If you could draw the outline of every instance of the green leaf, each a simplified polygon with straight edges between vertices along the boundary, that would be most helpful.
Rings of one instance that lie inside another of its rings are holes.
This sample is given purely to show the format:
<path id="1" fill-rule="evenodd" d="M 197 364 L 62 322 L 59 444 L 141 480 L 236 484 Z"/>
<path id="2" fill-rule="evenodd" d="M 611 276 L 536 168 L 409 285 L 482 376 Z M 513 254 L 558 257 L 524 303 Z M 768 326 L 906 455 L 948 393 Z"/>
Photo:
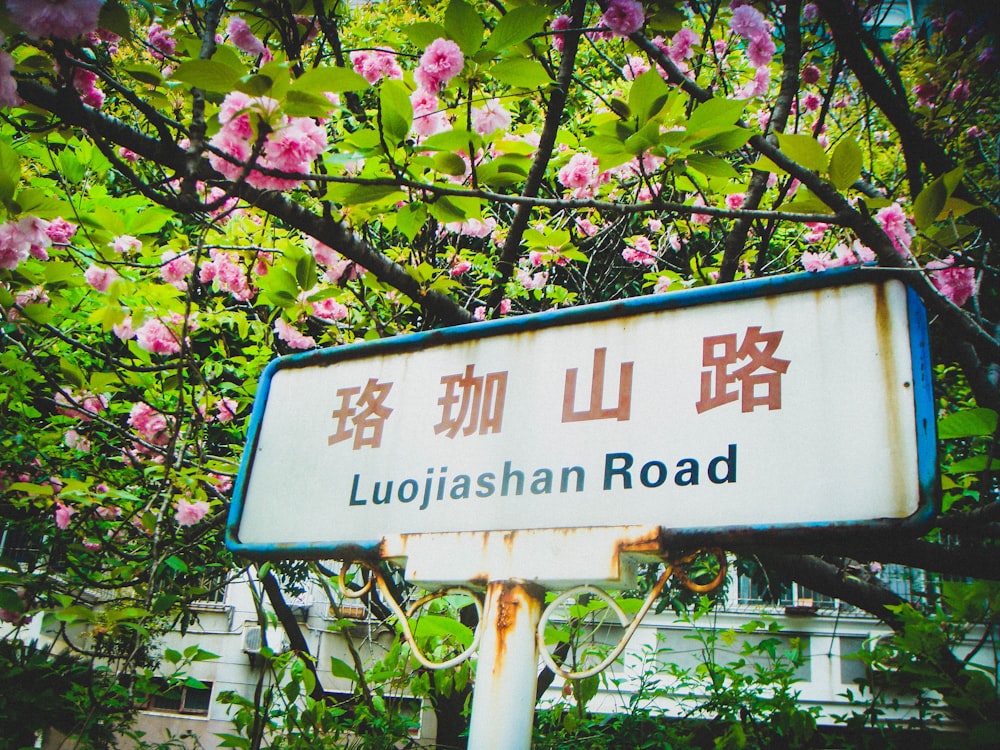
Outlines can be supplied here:
<path id="1" fill-rule="evenodd" d="M 384 136 L 389 144 L 395 146 L 403 142 L 407 135 L 411 125 L 413 113 L 408 90 L 402 82 L 397 80 L 385 80 L 382 85 L 379 92 L 380 96 L 381 122 Z"/>
<path id="2" fill-rule="evenodd" d="M 425 48 L 434 41 L 439 38 L 447 38 L 448 34 L 444 27 L 438 24 L 429 22 L 421 22 L 402 27 L 401 31 L 411 42 L 415 46 L 419 48 Z"/>
<path id="3" fill-rule="evenodd" d="M 454 129 L 432 135 L 420 144 L 420 151 L 467 151 L 471 147 L 477 151 L 482 145 L 482 136 L 474 132 L 462 129 Z"/>
<path id="4" fill-rule="evenodd" d="M 190 571 L 188 565 L 180 558 L 173 555 L 165 559 L 164 564 L 172 569 L 182 573 Z"/>
<path id="5" fill-rule="evenodd" d="M 940 214 L 947 199 L 947 190 L 942 179 L 938 178 L 924 187 L 914 201 L 913 208 L 914 222 L 917 230 L 923 230 L 935 222 Z"/>
<path id="6" fill-rule="evenodd" d="M 359 678 L 358 674 L 352 667 L 342 660 L 335 657 L 330 657 L 330 671 L 333 676 L 357 682 Z"/>
<path id="7" fill-rule="evenodd" d="M 940 176 L 924 187 L 914 201 L 913 207 L 914 215 L 914 222 L 918 230 L 923 230 L 938 220 L 945 208 L 955 188 L 960 181 L 964 170 L 961 166 Z"/>
<path id="8" fill-rule="evenodd" d="M 299 287 L 303 289 L 309 289 L 316 285 L 317 280 L 316 263 L 314 257 L 310 254 L 305 254 L 300 257 L 296 263 L 295 274 L 296 281 Z"/>
<path id="9" fill-rule="evenodd" d="M 977 455 L 954 463 L 946 469 L 949 473 L 975 473 L 984 471 L 987 467 L 988 456 L 984 455 Z M 1000 459 L 994 459 L 990 463 L 990 471 L 996 471 L 1000 470 Z"/>
<path id="10" fill-rule="evenodd" d="M 846 136 L 834 148 L 830 158 L 829 169 L 830 180 L 835 187 L 840 190 L 846 190 L 860 177 L 863 166 L 863 152 L 854 137 Z"/>
<path id="11" fill-rule="evenodd" d="M 470 5 L 463 0 L 451 0 L 445 13 L 445 28 L 449 37 L 458 44 L 464 55 L 471 56 L 481 47 L 484 32 L 484 28 L 482 20 L 478 12 Z"/>
<path id="12" fill-rule="evenodd" d="M 60 372 L 63 378 L 75 388 L 79 389 L 85 387 L 86 383 L 86 374 L 76 364 L 64 358 L 60 358 L 59 365 Z"/>
<path id="13" fill-rule="evenodd" d="M 545 68 L 539 62 L 522 57 L 516 57 L 498 62 L 490 71 L 491 75 L 501 82 L 519 88 L 536 88 L 550 84 L 551 80 Z"/>
<path id="14" fill-rule="evenodd" d="M 164 80 L 161 72 L 159 68 L 150 64 L 136 63 L 125 65 L 118 67 L 138 82 L 153 86 L 159 86 L 163 84 Z"/>
<path id="15" fill-rule="evenodd" d="M 362 91 L 370 87 L 365 78 L 354 71 L 346 68 L 334 67 L 318 67 L 308 71 L 294 81 L 291 85 L 289 91 L 321 95 L 325 93 L 339 93 L 353 91 Z"/>
<path id="16" fill-rule="evenodd" d="M 444 174 L 455 176 L 464 174 L 466 170 L 466 163 L 457 153 L 441 151 L 434 154 L 432 161 L 434 165 L 435 170 Z"/>
<path id="17" fill-rule="evenodd" d="M 656 69 L 651 69 L 636 77 L 633 82 L 628 97 L 628 106 L 631 111 L 638 119 L 638 123 L 641 127 L 660 113 L 666 104 L 671 91 Z"/>
<path id="18" fill-rule="evenodd" d="M 390 200 L 394 202 L 406 199 L 406 194 L 394 186 L 368 185 L 357 185 L 355 186 L 348 186 L 348 190 L 341 196 L 341 202 L 345 206 L 384 202 Z"/>
<path id="19" fill-rule="evenodd" d="M 512 9 L 498 21 L 486 44 L 486 48 L 494 52 L 498 52 L 524 41 L 542 30 L 550 15 L 549 9 L 541 5 L 528 5 Z"/>
<path id="20" fill-rule="evenodd" d="M 481 203 L 478 199 L 453 196 L 442 196 L 427 208 L 431 215 L 443 223 L 459 222 L 481 217 Z"/>
<path id="21" fill-rule="evenodd" d="M 234 90 L 243 74 L 243 70 L 238 70 L 215 60 L 207 60 L 198 59 L 186 61 L 178 65 L 171 76 L 172 80 L 179 81 L 200 89 L 210 92 L 226 94 Z"/>
<path id="22" fill-rule="evenodd" d="M 21 177 L 21 168 L 19 156 L 14 150 L 9 140 L 5 138 L 0 138 L 0 200 L 7 202 L 12 199 Z"/>
<path id="23" fill-rule="evenodd" d="M 107 0 L 100 9 L 98 20 L 98 27 L 110 31 L 127 40 L 132 39 L 129 14 L 125 6 L 118 0 Z"/>
<path id="24" fill-rule="evenodd" d="M 427 218 L 427 211 L 426 206 L 421 203 L 407 203 L 396 215 L 396 227 L 408 240 L 412 242 L 426 222 Z"/>
<path id="25" fill-rule="evenodd" d="M 688 167 L 697 171 L 704 175 L 711 177 L 718 177 L 728 179 L 738 179 L 741 175 L 726 161 L 718 157 L 704 154 L 690 154 L 686 159 Z"/>
<path id="26" fill-rule="evenodd" d="M 423 614 L 416 621 L 414 629 L 414 637 L 420 641 L 431 638 L 442 638 L 453 640 L 463 647 L 467 647 L 471 644 L 473 635 L 472 630 L 457 620 L 452 618 L 438 615 Z"/>
<path id="27" fill-rule="evenodd" d="M 998 416 L 995 411 L 985 408 L 975 408 L 960 411 L 949 414 L 939 420 L 937 430 L 939 439 L 952 439 L 979 436 L 988 436 L 993 434 L 997 429 Z"/>
<path id="28" fill-rule="evenodd" d="M 722 126 L 732 126 L 741 116 L 747 104 L 746 100 L 732 100 L 720 98 L 714 98 L 699 105 L 693 112 L 686 125 L 687 131 L 695 135 L 706 129 Z"/>
<path id="29" fill-rule="evenodd" d="M 828 158 L 820 143 L 810 136 L 803 134 L 777 134 L 777 139 L 781 150 L 790 158 L 807 169 L 822 173 L 826 171 L 828 164 Z"/>

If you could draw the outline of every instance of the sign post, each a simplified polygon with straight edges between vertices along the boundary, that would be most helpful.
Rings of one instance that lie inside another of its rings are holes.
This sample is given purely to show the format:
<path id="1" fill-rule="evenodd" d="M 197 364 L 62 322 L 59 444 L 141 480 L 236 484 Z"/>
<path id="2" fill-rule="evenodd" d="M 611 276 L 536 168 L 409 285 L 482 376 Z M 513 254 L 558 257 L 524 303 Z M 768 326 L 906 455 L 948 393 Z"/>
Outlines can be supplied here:
<path id="1" fill-rule="evenodd" d="M 297 355 L 273 361 L 262 378 L 230 515 L 227 543 L 236 551 L 256 557 L 391 561 L 404 566 L 407 579 L 426 588 L 470 584 L 487 590 L 472 726 L 475 747 L 489 747 L 490 706 L 503 708 L 505 725 L 530 738 L 537 651 L 535 634 L 544 591 L 587 583 L 627 586 L 634 562 L 667 558 L 668 547 L 688 538 L 815 536 L 862 529 L 917 529 L 932 514 L 936 473 L 934 419 L 925 313 L 915 293 L 890 271 L 854 269 L 737 283 L 471 325 Z"/>

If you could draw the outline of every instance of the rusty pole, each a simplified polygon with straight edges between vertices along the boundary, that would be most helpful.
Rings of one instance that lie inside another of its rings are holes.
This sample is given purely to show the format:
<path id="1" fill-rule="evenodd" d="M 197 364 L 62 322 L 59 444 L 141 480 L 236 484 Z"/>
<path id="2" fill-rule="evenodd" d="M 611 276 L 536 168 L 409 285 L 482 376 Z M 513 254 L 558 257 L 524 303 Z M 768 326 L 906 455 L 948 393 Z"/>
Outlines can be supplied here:
<path id="1" fill-rule="evenodd" d="M 505 580 L 489 582 L 484 614 L 483 631 L 476 673 L 468 747 L 478 750 L 526 750 L 530 748 L 534 712 L 538 657 L 536 633 L 544 602 L 544 591 L 539 587 L 520 581 Z"/>

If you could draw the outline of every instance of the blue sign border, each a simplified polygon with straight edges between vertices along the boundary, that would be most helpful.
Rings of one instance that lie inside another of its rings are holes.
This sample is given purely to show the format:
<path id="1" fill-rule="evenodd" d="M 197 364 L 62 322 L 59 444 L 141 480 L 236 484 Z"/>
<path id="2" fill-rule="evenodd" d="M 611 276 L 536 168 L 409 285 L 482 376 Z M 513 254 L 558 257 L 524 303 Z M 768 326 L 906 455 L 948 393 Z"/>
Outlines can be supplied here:
<path id="1" fill-rule="evenodd" d="M 919 493 L 918 510 L 908 518 L 850 522 L 671 530 L 661 529 L 662 542 L 674 546 L 731 539 L 743 545 L 758 539 L 801 539 L 812 542 L 819 536 L 834 536 L 846 533 L 895 531 L 916 534 L 928 526 L 939 506 L 939 494 L 936 429 L 928 323 L 925 308 L 917 292 L 908 284 L 906 271 L 868 267 L 849 267 L 814 273 L 796 273 L 588 305 L 450 327 L 280 357 L 268 364 L 259 382 L 245 446 L 234 488 L 226 529 L 226 546 L 232 551 L 258 559 L 363 559 L 376 557 L 382 539 L 314 544 L 245 544 L 239 541 L 239 530 L 247 486 L 272 380 L 279 370 L 316 366 L 380 355 L 420 351 L 439 346 L 554 327 L 633 316 L 656 311 L 671 310 L 848 285 L 883 283 L 893 279 L 906 283 L 916 429 Z"/>

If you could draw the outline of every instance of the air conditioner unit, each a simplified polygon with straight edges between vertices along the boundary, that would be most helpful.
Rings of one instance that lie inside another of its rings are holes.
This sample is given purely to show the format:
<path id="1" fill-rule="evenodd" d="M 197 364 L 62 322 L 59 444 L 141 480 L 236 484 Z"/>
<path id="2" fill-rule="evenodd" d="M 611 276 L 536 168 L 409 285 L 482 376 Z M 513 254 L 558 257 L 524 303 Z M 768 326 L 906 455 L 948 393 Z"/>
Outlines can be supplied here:
<path id="1" fill-rule="evenodd" d="M 262 627 L 258 625 L 244 625 L 242 636 L 242 652 L 252 655 L 259 654 L 264 644 Z"/>

